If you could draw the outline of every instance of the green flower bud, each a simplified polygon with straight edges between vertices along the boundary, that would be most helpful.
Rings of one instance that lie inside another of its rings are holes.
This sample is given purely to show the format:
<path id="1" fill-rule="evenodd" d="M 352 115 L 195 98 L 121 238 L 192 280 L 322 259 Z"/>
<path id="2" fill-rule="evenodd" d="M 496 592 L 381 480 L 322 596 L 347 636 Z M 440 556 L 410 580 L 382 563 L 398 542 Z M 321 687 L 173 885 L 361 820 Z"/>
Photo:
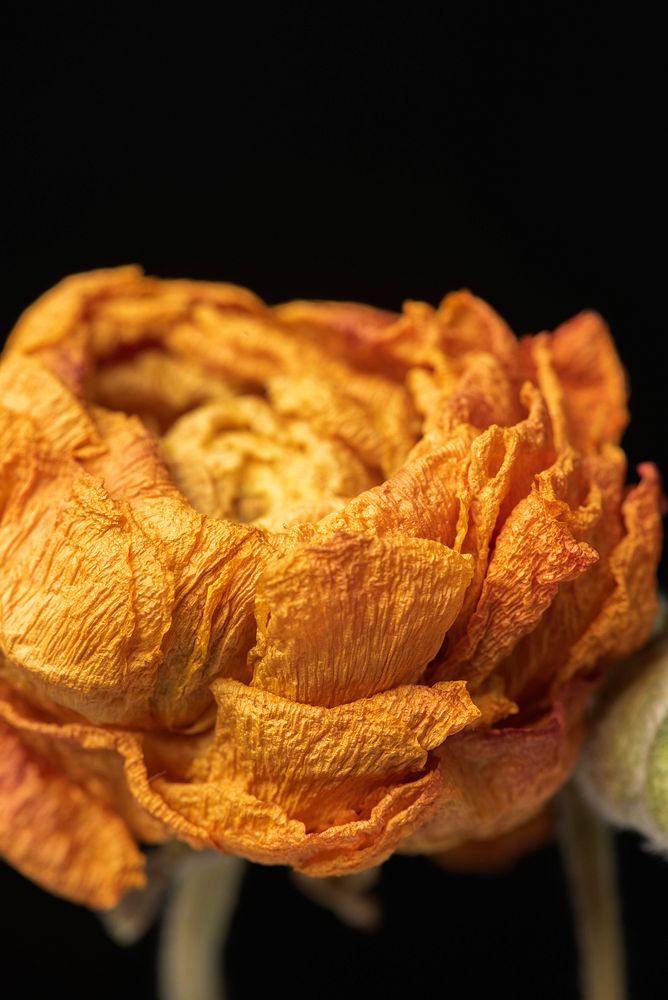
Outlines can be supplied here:
<path id="1" fill-rule="evenodd" d="M 602 694 L 594 710 L 589 738 L 582 756 L 578 776 L 583 791 L 604 816 L 617 825 L 642 832 L 658 850 L 668 851 L 668 634 L 664 633 L 642 651 L 621 665 Z"/>

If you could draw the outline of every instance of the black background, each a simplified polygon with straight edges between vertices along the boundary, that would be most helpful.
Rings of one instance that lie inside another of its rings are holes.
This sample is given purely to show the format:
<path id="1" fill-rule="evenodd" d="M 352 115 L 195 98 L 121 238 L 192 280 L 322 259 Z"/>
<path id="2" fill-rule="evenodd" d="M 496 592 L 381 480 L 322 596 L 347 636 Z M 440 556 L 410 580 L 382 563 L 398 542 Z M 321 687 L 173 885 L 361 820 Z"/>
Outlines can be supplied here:
<path id="1" fill-rule="evenodd" d="M 195 4 L 182 5 L 177 16 L 156 5 L 144 14 L 122 4 L 9 9 L 1 63 L 3 106 L 2 286 L 0 320 L 3 336 L 32 299 L 69 272 L 129 262 L 140 262 L 152 274 L 239 282 L 273 302 L 295 297 L 354 299 L 396 309 L 408 296 L 436 303 L 448 290 L 466 286 L 490 301 L 520 334 L 550 328 L 583 307 L 595 307 L 608 319 L 630 377 L 632 424 L 624 440 L 631 466 L 652 458 L 668 473 L 665 410 L 665 157 L 662 152 L 662 31 L 638 6 L 613 12 L 609 4 L 443 5 L 427 17 L 418 5 L 366 5 L 347 15 L 341 7 L 293 3 L 266 12 L 258 5 L 219 8 L 217 18 Z M 555 848 L 546 848 L 523 861 L 511 875 L 483 878 L 448 876 L 423 859 L 395 858 L 383 870 L 384 930 L 369 938 L 343 928 L 297 894 L 283 869 L 249 868 L 227 955 L 231 997 L 245 999 L 285 986 L 293 997 L 396 997 L 425 990 L 441 996 L 575 997 L 575 961 L 567 903 Z M 43 996 L 62 988 L 69 997 L 152 997 L 155 932 L 131 952 L 108 943 L 94 915 L 48 896 L 5 867 L 0 872 L 0 963 L 8 997 Z M 633 1000 L 661 996 L 668 967 L 661 909 L 668 897 L 668 864 L 644 853 L 633 835 L 623 836 L 620 851 Z"/>

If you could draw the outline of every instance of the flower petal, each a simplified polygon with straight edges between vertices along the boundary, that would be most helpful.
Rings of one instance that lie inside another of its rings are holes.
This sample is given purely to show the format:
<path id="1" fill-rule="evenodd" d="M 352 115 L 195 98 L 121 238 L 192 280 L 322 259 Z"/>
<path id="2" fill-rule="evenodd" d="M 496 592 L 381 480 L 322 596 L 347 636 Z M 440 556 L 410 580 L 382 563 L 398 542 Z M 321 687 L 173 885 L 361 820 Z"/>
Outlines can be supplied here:
<path id="1" fill-rule="evenodd" d="M 650 463 L 644 463 L 638 469 L 641 476 L 641 484 L 629 490 L 621 506 L 625 534 L 609 555 L 609 571 L 614 587 L 597 614 L 577 641 L 570 648 L 568 658 L 558 673 L 554 683 L 558 685 L 566 682 L 577 672 L 583 672 L 598 664 L 606 664 L 614 660 L 622 659 L 641 647 L 648 638 L 658 605 L 656 573 L 661 552 L 662 535 L 660 515 L 661 499 L 661 481 L 657 468 Z"/>
<path id="2" fill-rule="evenodd" d="M 583 573 L 598 560 L 597 554 L 586 542 L 577 542 L 568 524 L 570 508 L 560 497 L 566 495 L 569 485 L 571 460 L 567 453 L 552 469 L 538 475 L 532 492 L 514 506 L 498 535 L 476 608 L 469 620 L 464 634 L 448 650 L 444 662 L 433 671 L 436 678 L 457 676 L 466 678 L 473 690 L 487 677 L 502 658 L 510 652 L 521 638 L 532 630 L 555 598 L 559 585 Z"/>
<path id="3" fill-rule="evenodd" d="M 436 542 L 399 536 L 379 539 L 341 534 L 321 543 L 299 548 L 268 566 L 258 582 L 256 604 L 258 642 L 250 657 L 254 665 L 253 684 L 283 697 L 315 705 L 331 706 L 352 701 L 396 686 L 416 682 L 441 645 L 443 638 L 459 612 L 471 575 L 470 560 Z"/>
<path id="4" fill-rule="evenodd" d="M 9 356 L 0 367 L 0 406 L 5 413 L 3 425 L 17 416 L 30 423 L 32 444 L 58 456 L 71 456 L 84 459 L 104 452 L 104 445 L 90 416 L 82 404 L 65 384 L 42 363 L 32 358 L 14 357 Z M 16 432 L 8 427 L 7 431 L 11 437 Z"/>
<path id="5" fill-rule="evenodd" d="M 495 311 L 481 299 L 464 290 L 447 295 L 441 303 L 437 313 L 437 320 L 439 325 L 443 350 L 450 357 L 458 357 L 470 352 L 486 352 L 492 355 L 511 371 L 516 362 L 518 347 L 516 339 L 508 326 Z"/>
<path id="6" fill-rule="evenodd" d="M 10 353 L 17 352 L 25 354 L 41 353 L 55 346 L 66 348 L 65 342 L 71 339 L 76 340 L 76 332 L 91 302 L 106 296 L 122 294 L 137 290 L 144 280 L 140 268 L 132 266 L 104 269 L 69 276 L 44 294 L 23 313 L 16 324 L 7 343 L 7 349 Z"/>
<path id="7" fill-rule="evenodd" d="M 656 607 L 656 570 L 661 548 L 660 516 L 660 482 L 653 466 L 641 466 L 642 482 L 622 497 L 626 463 L 623 455 L 615 446 L 606 445 L 599 456 L 586 462 L 590 488 L 586 502 L 570 517 L 570 529 L 577 541 L 593 545 L 600 560 L 580 576 L 561 585 L 554 600 L 536 627 L 522 638 L 506 659 L 498 664 L 496 673 L 505 680 L 507 695 L 524 705 L 538 703 L 577 674 L 586 674 L 634 651 L 644 642 L 649 632 Z"/>
<path id="8" fill-rule="evenodd" d="M 607 326 L 597 313 L 588 311 L 580 314 L 556 329 L 555 333 L 523 338 L 520 347 L 528 375 L 538 380 L 542 390 L 552 401 L 552 413 L 558 408 L 562 414 L 558 421 L 562 426 L 564 435 L 573 446 L 584 453 L 591 452 L 606 442 L 617 444 L 628 421 L 626 377 Z"/>
<path id="9" fill-rule="evenodd" d="M 0 642 L 20 683 L 33 682 L 56 701 L 102 724 L 191 726 L 212 704 L 208 681 L 219 673 L 246 676 L 246 656 L 254 641 L 254 582 L 268 557 L 277 551 L 255 530 L 229 522 L 206 520 L 191 508 L 171 482 L 157 454 L 155 439 L 135 420 L 97 410 L 93 415 L 104 453 L 85 460 L 89 473 L 79 464 L 37 454 L 29 432 L 25 449 L 11 441 L 18 420 L 8 424 L 11 449 L 0 462 L 0 497 L 4 497 L 0 552 L 8 567 L 0 597 Z"/>
<path id="10" fill-rule="evenodd" d="M 462 515 L 467 456 L 472 436 L 468 428 L 461 428 L 451 434 L 448 440 L 432 451 L 409 461 L 389 479 L 352 499 L 342 509 L 324 518 L 310 536 L 328 537 L 337 532 L 348 532 L 385 537 L 395 533 L 434 540 L 453 548 L 458 548 L 458 531 Z"/>
<path id="11" fill-rule="evenodd" d="M 543 397 L 528 385 L 522 395 L 529 412 L 523 421 L 509 428 L 493 426 L 477 436 L 470 445 L 470 457 L 463 469 L 464 480 L 460 487 L 460 514 L 456 547 L 473 557 L 474 573 L 459 620 L 449 638 L 450 658 L 455 656 L 454 650 L 460 641 L 466 645 L 470 616 L 479 602 L 495 539 L 518 502 L 529 494 L 536 475 L 553 457 L 553 449 Z"/>
<path id="12" fill-rule="evenodd" d="M 341 874 L 370 867 L 387 857 L 403 837 L 425 821 L 434 809 L 442 784 L 439 771 L 431 765 L 428 751 L 479 716 L 460 682 L 426 687 L 404 687 L 334 709 L 298 705 L 234 681 L 220 680 L 213 685 L 220 710 L 215 733 L 187 737 L 155 733 L 140 739 L 134 734 L 82 724 L 48 721 L 0 696 L 0 717 L 31 735 L 49 740 L 50 752 L 72 769 L 74 753 L 80 753 L 83 771 L 100 755 L 112 751 L 124 761 L 127 784 L 137 804 L 132 825 L 154 841 L 170 833 L 197 847 L 214 847 L 267 863 L 288 863 L 312 874 Z M 128 815 L 127 802 L 116 793 L 115 803 L 123 815 Z M 99 793 L 106 783 L 101 774 L 95 787 Z M 64 832 L 76 837 L 75 821 Z M 136 811 L 145 810 L 153 827 Z"/>
<path id="13" fill-rule="evenodd" d="M 536 722 L 522 726 L 471 730 L 450 739 L 437 751 L 443 784 L 439 809 L 431 820 L 401 845 L 404 853 L 432 853 L 448 850 L 472 840 L 484 841 L 501 836 L 519 827 L 536 815 L 571 773 L 576 761 L 583 734 L 583 712 L 585 701 L 591 693 L 591 685 L 575 681 L 564 690 L 545 715 Z"/>
<path id="14" fill-rule="evenodd" d="M 588 311 L 580 314 L 556 329 L 552 335 L 551 348 L 554 368 L 562 385 L 570 438 L 574 446 L 585 452 L 605 442 L 618 443 L 628 422 L 627 398 L 628 394 L 626 376 L 607 325 L 597 313 Z"/>
<path id="15" fill-rule="evenodd" d="M 37 482 L 39 519 L 33 524 L 25 515 L 4 524 L 0 532 L 0 551 L 6 568 L 0 593 L 0 641 L 7 658 L 20 670 L 29 673 L 56 700 L 100 722 L 117 721 L 120 717 L 138 722 L 150 718 L 150 679 L 159 658 L 162 639 L 169 627 L 173 584 L 165 565 L 135 525 L 130 510 L 114 504 L 100 485 L 87 474 L 73 469 L 67 490 L 58 498 L 59 480 Z"/>
<path id="16" fill-rule="evenodd" d="M 302 705 L 230 680 L 219 680 L 213 686 L 219 708 L 215 734 L 207 753 L 197 756 L 184 775 L 156 778 L 152 785 L 168 806 L 193 824 L 206 823 L 209 837 L 221 849 L 240 853 L 253 860 L 289 864 L 316 874 L 334 874 L 367 867 L 386 857 L 400 839 L 426 817 L 436 798 L 439 781 L 431 776 L 428 752 L 479 715 L 461 683 L 422 687 L 402 687 L 336 708 Z M 158 761 L 160 757 L 159 741 L 154 743 Z"/>
<path id="17" fill-rule="evenodd" d="M 176 358 L 160 349 L 145 349 L 132 358 L 98 366 L 91 380 L 91 397 L 104 407 L 139 416 L 144 424 L 159 432 L 166 430 L 181 415 L 204 403 L 219 399 L 229 399 L 233 393 L 220 379 L 212 376 L 202 367 L 184 358 Z"/>
<path id="18" fill-rule="evenodd" d="M 15 730 L 0 721 L 0 852 L 12 865 L 50 891 L 95 908 L 110 908 L 128 890 L 142 887 L 145 883 L 144 859 L 124 821 L 118 814 L 84 787 L 67 776 L 46 756 L 26 743 Z"/>

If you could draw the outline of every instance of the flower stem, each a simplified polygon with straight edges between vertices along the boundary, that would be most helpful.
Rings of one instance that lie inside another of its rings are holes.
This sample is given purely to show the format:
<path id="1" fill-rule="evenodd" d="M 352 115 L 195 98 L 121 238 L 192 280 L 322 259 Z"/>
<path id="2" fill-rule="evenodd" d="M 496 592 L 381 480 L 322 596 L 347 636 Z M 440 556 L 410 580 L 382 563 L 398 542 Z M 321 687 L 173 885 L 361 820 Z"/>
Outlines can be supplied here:
<path id="1" fill-rule="evenodd" d="M 569 887 L 576 928 L 580 970 L 580 981 L 583 1000 L 623 1000 L 627 997 L 624 943 L 618 890 L 614 838 L 612 831 L 592 810 L 572 782 L 560 793 L 559 838 L 563 863 Z"/>
<path id="2" fill-rule="evenodd" d="M 240 889 L 244 863 L 238 858 L 208 851 L 193 856 L 182 866 L 174 882 L 162 922 L 158 959 L 159 997 L 163 1000 L 224 1000 L 226 994 L 222 972 L 222 960 L 225 942 Z"/>

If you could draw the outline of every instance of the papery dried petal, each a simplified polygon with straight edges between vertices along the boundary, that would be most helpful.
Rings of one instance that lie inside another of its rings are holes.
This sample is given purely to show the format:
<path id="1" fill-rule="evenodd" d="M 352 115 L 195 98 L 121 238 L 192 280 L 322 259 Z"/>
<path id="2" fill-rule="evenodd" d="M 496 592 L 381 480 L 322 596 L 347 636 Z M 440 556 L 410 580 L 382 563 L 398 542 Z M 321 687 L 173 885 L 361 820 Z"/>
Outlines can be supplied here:
<path id="1" fill-rule="evenodd" d="M 444 785 L 439 811 L 424 827 L 403 843 L 402 850 L 411 853 L 445 851 L 465 842 L 491 840 L 512 831 L 535 817 L 572 772 L 582 740 L 584 728 L 583 705 L 592 688 L 579 681 L 570 685 L 544 715 L 535 722 L 465 732 L 447 741 L 437 752 Z"/>
<path id="2" fill-rule="evenodd" d="M 440 647 L 444 637 L 459 612 L 471 575 L 471 560 L 438 543 L 395 535 L 381 539 L 339 534 L 322 543 L 301 547 L 268 566 L 258 582 L 256 605 L 259 639 L 249 658 L 254 665 L 253 685 L 300 702 L 331 707 L 399 686 L 416 682 Z"/>
<path id="3" fill-rule="evenodd" d="M 56 767 L 50 759 L 27 746 L 14 730 L 0 722 L 0 852 L 14 866 L 49 890 L 76 901 L 101 909 L 113 906 L 123 894 L 144 884 L 143 858 L 127 825 L 117 813 Z"/>
<path id="4" fill-rule="evenodd" d="M 213 686 L 219 708 L 214 738 L 206 754 L 197 758 L 180 780 L 158 777 L 152 785 L 170 807 L 195 824 L 205 815 L 212 842 L 223 849 L 237 851 L 256 860 L 289 863 L 309 873 L 334 874 L 366 867 L 388 855 L 399 839 L 416 826 L 434 805 L 439 783 L 430 769 L 428 752 L 479 715 L 460 682 L 427 687 L 401 687 L 333 708 L 303 705 L 233 681 L 217 681 Z"/>

